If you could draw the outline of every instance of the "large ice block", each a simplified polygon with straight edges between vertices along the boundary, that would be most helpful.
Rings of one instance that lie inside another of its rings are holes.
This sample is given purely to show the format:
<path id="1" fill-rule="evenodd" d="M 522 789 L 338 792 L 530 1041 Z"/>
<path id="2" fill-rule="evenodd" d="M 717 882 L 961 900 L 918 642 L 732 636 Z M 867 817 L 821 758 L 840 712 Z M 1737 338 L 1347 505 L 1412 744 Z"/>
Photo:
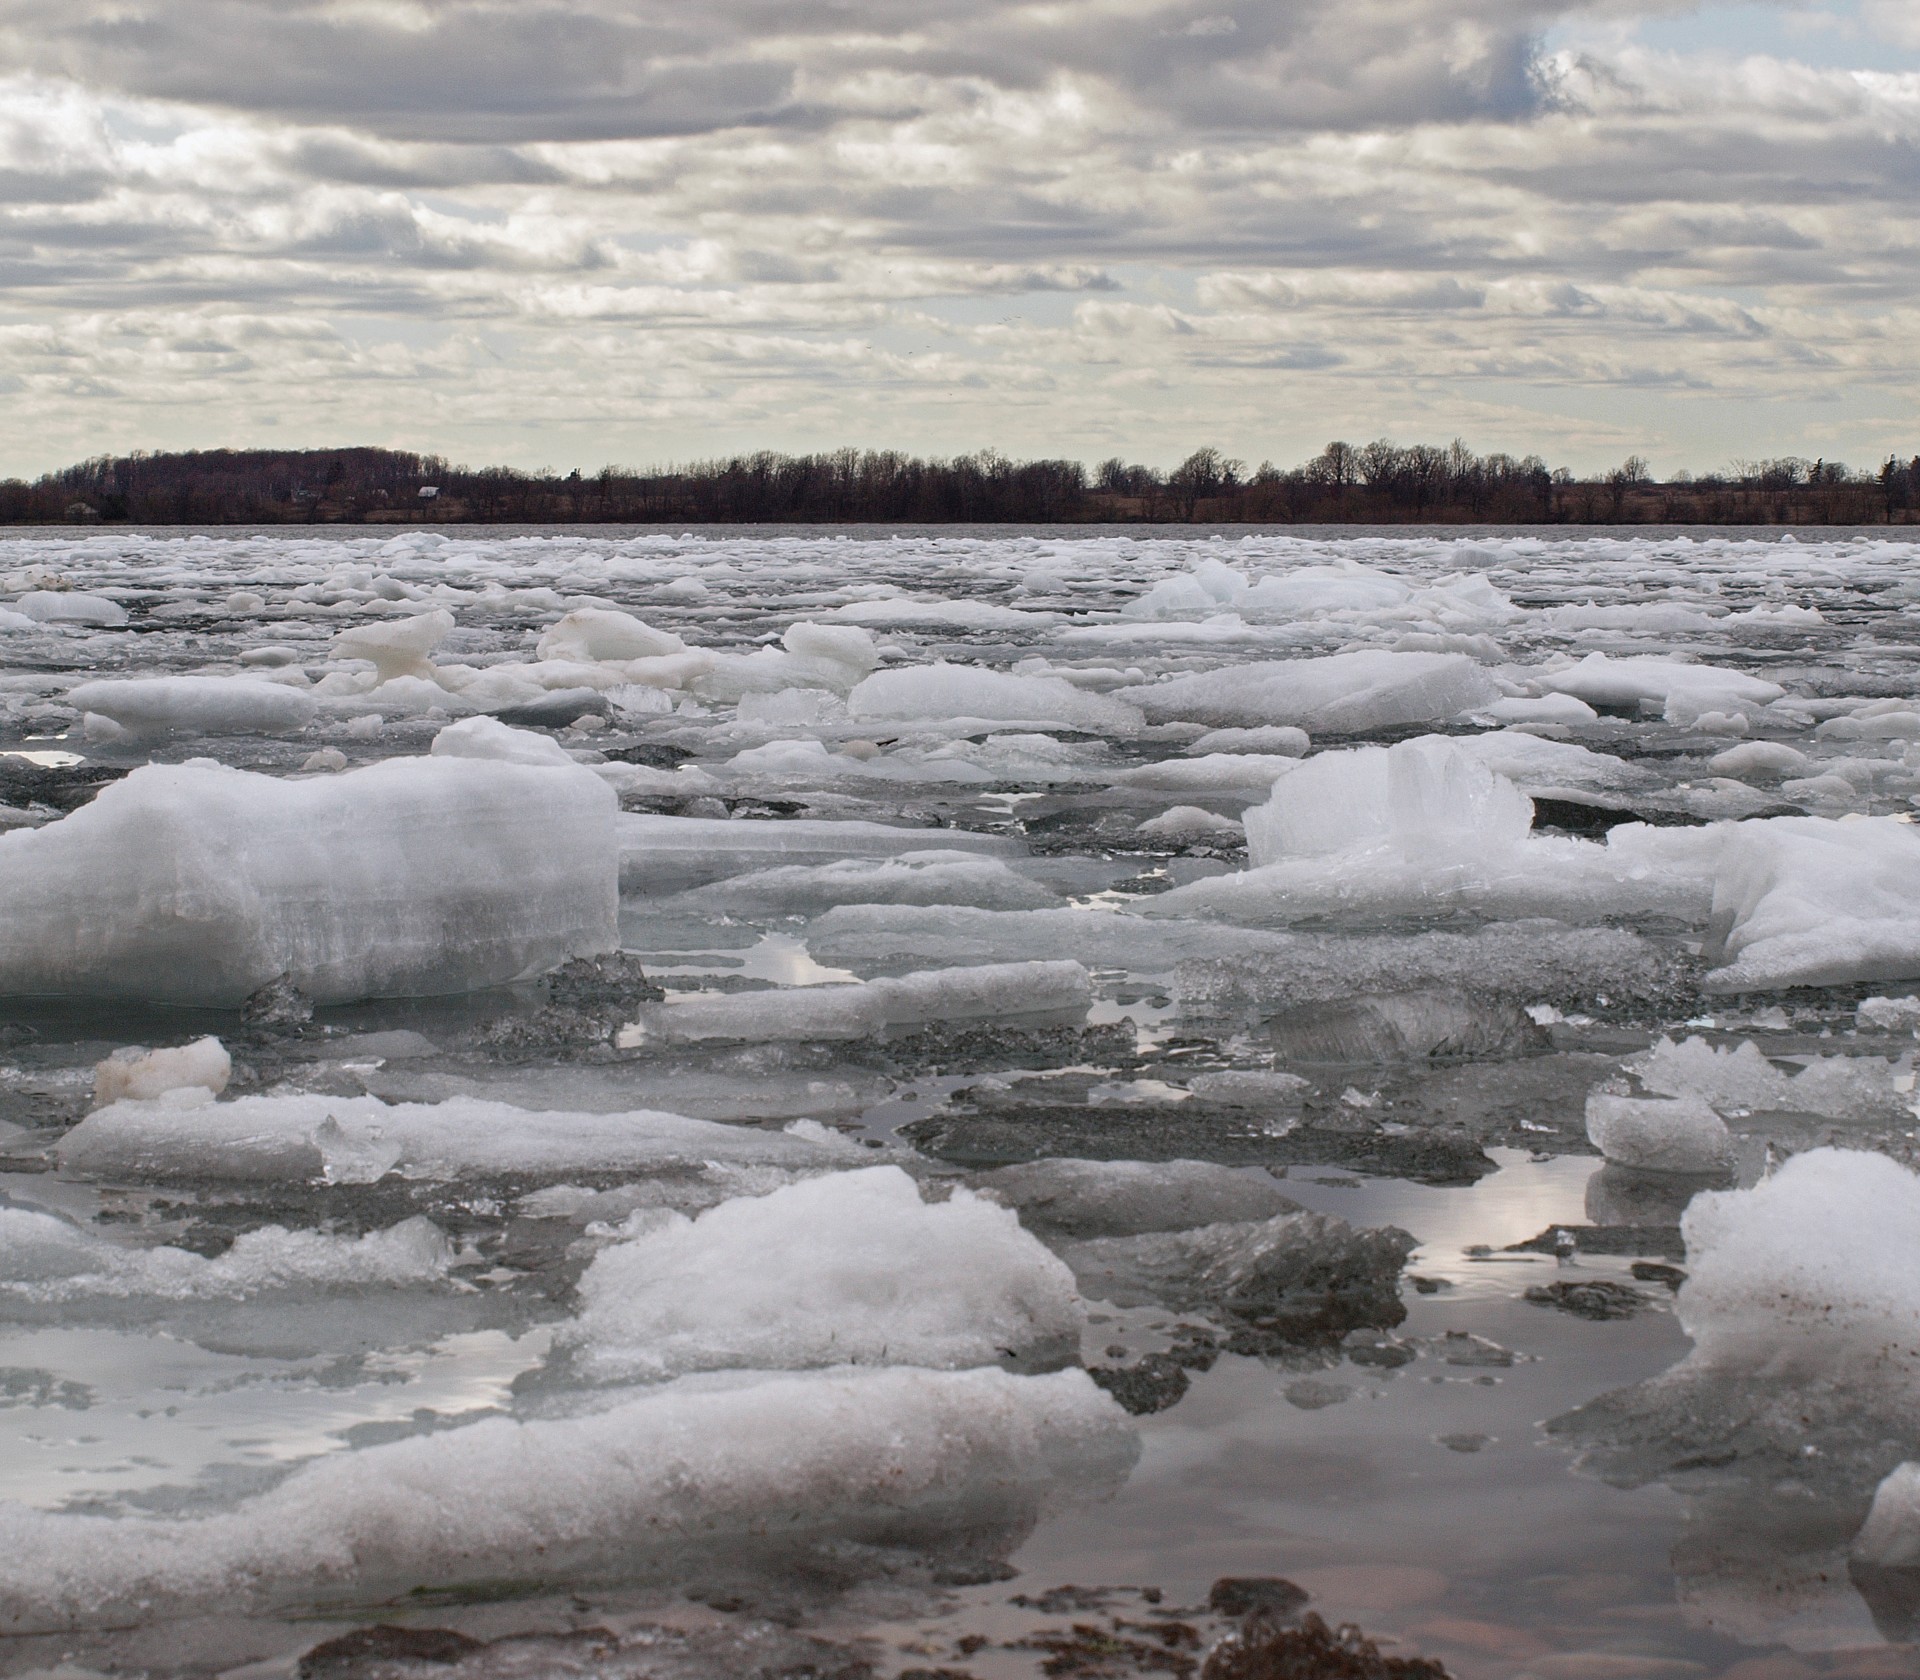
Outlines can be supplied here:
<path id="1" fill-rule="evenodd" d="M 1189 721 L 1220 726 L 1294 725 L 1314 733 L 1359 733 L 1405 723 L 1438 722 L 1498 699 L 1501 693 L 1493 679 L 1466 655 L 1361 650 L 1319 658 L 1240 665 L 1116 691 L 1116 697 L 1142 707 L 1151 722 Z"/>
<path id="2" fill-rule="evenodd" d="M 122 996 L 213 1006 L 235 1005 L 281 974 L 322 1004 L 367 997 L 446 994 L 506 983 L 617 945 L 618 869 L 614 794 L 590 771 L 449 758 L 408 758 L 330 777 L 291 781 L 200 762 L 142 767 L 57 824 L 0 836 L 0 994 Z"/>
<path id="3" fill-rule="evenodd" d="M 1920 977 L 1920 831 L 1898 819 L 1832 820 L 1817 818 L 1780 818 L 1737 825 L 1716 879 L 1709 955 L 1722 959 L 1705 981 L 1708 990 L 1729 991 Z"/>
<path id="4" fill-rule="evenodd" d="M 1079 1371 L 1024 1377 L 986 1368 L 952 1373 L 909 1369 L 689 1380 L 586 1416 L 522 1422 L 497 1416 L 462 1428 L 318 1458 L 266 1492 L 204 1517 L 46 1513 L 0 1502 L 0 1621 L 11 1633 L 122 1625 L 159 1614 L 260 1610 L 327 1599 L 374 1603 L 419 1588 L 458 1587 L 477 1581 L 577 1583 L 647 1576 L 705 1555 L 736 1569 L 813 1546 L 923 1546 L 939 1551 L 1004 1548 L 1049 1507 L 1112 1492 L 1139 1454 L 1127 1417 Z"/>

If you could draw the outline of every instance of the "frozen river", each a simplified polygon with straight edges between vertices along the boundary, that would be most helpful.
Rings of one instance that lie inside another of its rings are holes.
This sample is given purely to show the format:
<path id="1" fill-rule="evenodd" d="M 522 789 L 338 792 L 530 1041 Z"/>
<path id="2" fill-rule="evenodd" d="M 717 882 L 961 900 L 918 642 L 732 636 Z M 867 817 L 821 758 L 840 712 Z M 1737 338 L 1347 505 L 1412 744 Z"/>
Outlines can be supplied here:
<path id="1" fill-rule="evenodd" d="M 449 531 L 19 534 L 0 548 L 0 1673 L 385 1677 L 1351 1675 L 1470 1680 L 1836 1680 L 1920 1673 L 1920 1096 L 1920 544 L 1885 532 L 1252 534 Z"/>

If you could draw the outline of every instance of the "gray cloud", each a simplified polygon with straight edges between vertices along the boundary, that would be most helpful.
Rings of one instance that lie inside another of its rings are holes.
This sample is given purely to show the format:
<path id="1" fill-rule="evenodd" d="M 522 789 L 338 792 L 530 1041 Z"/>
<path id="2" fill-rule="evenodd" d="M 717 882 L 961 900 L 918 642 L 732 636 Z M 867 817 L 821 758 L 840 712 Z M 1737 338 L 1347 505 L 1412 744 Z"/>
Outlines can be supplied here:
<path id="1" fill-rule="evenodd" d="M 18 73 L 0 84 L 0 381 L 12 381 L 0 428 L 15 471 L 114 446 L 245 440 L 268 417 L 314 440 L 369 435 L 481 457 L 579 461 L 841 440 L 1168 456 L 1203 434 L 1250 458 L 1318 447 L 1321 431 L 1450 435 L 1599 459 L 1666 444 L 1707 465 L 1721 449 L 1869 454 L 1920 426 L 1912 392 L 1920 358 L 1920 79 L 1655 54 L 1600 32 L 1549 53 L 1545 33 L 1609 9 L 1554 0 L 856 0 L 724 0 L 698 8 L 637 0 L 0 0 L 0 40 Z M 1831 435 L 1801 436 L 1817 403 Z"/>

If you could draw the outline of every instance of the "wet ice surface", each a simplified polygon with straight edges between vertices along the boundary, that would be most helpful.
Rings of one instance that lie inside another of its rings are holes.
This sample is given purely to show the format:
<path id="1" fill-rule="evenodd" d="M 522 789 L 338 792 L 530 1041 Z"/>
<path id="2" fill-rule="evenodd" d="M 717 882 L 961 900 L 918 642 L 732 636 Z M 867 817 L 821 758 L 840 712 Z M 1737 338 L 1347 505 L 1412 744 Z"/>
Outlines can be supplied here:
<path id="1" fill-rule="evenodd" d="M 646 1675 L 1194 1672 L 1236 1620 L 1220 1577 L 1286 1577 L 1327 1620 L 1486 1680 L 1911 1674 L 1920 1586 L 1920 1218 L 1913 1055 L 1920 1014 L 1920 620 L 1912 545 L 1876 533 L 1355 537 L 464 532 L 14 538 L 0 557 L 0 595 L 35 609 L 0 631 L 0 1613 L 5 1672 Z"/>

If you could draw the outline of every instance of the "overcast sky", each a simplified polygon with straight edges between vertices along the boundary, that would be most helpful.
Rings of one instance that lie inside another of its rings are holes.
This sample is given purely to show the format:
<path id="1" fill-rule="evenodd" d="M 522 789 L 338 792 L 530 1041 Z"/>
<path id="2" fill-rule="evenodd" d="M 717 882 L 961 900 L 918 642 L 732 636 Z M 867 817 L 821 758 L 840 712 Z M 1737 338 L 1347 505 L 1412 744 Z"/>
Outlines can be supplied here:
<path id="1" fill-rule="evenodd" d="M 0 0 L 0 473 L 22 473 L 134 447 L 383 443 L 560 470 L 850 443 L 948 454 L 973 448 L 1170 463 L 1201 442 L 1290 465 L 1333 438 L 1469 442 L 1592 469 L 1644 452 L 1661 472 L 1789 452 L 1865 464 L 1920 445 L 1920 0 L 1650 7 L 1639 0 L 270 0 Z"/>

